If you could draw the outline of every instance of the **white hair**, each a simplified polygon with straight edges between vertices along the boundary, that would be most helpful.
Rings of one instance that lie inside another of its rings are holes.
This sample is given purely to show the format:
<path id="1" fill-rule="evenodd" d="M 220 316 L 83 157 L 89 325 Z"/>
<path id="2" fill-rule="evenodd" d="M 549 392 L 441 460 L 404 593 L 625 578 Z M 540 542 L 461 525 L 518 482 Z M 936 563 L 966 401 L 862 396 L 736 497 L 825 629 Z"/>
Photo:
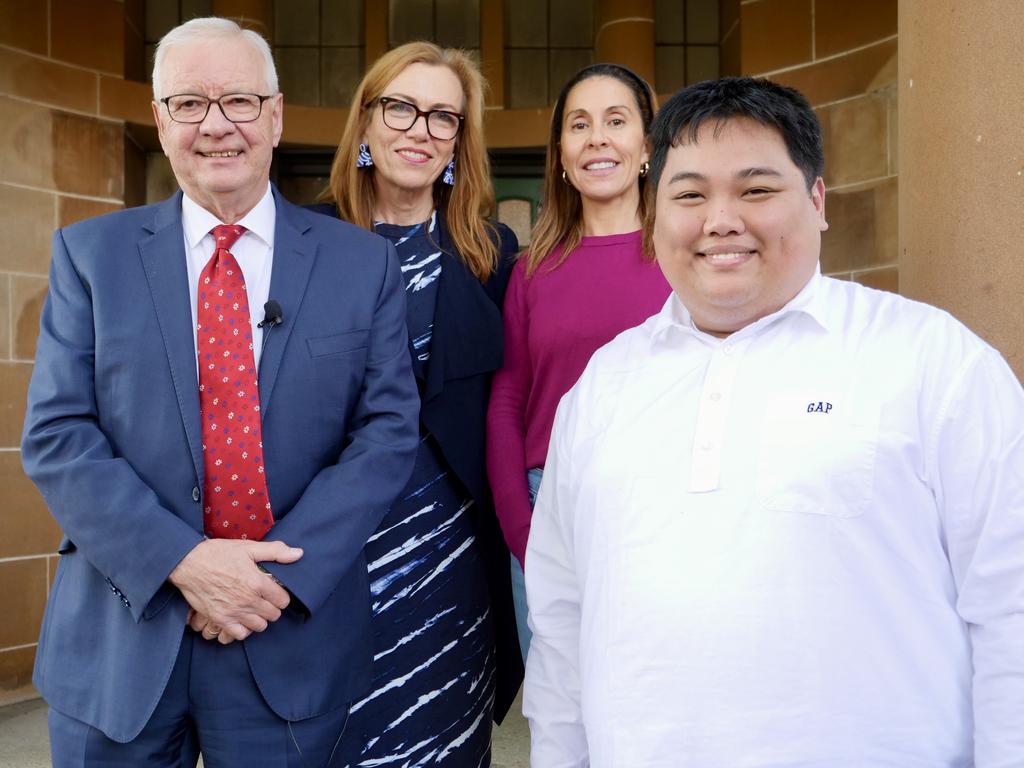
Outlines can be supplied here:
<path id="1" fill-rule="evenodd" d="M 156 48 L 152 73 L 152 84 L 154 100 L 159 101 L 162 97 L 162 66 L 167 50 L 173 47 L 191 43 L 213 41 L 240 36 L 257 50 L 264 60 L 264 77 L 268 91 L 267 95 L 275 95 L 278 91 L 278 82 L 276 70 L 271 50 L 266 40 L 255 31 L 241 28 L 236 22 L 229 19 L 217 17 L 205 17 L 193 19 L 172 29 L 162 37 Z"/>

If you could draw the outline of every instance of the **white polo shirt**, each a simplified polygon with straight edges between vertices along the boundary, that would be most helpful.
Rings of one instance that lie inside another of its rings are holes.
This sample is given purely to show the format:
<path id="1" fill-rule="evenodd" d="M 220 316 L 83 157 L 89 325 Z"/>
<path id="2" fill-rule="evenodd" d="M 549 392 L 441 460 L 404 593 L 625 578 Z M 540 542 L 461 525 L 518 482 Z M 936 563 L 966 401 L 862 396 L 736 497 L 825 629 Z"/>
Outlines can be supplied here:
<path id="1" fill-rule="evenodd" d="M 580 380 L 560 404 L 527 550 L 526 575 L 533 640 L 528 658 L 524 710 L 531 724 L 533 766 L 643 768 L 778 766 L 836 768 L 1024 765 L 1024 391 L 1000 355 L 945 312 L 903 298 L 816 275 L 785 308 L 722 340 L 698 331 L 674 294 L 660 313 L 598 351 Z"/>

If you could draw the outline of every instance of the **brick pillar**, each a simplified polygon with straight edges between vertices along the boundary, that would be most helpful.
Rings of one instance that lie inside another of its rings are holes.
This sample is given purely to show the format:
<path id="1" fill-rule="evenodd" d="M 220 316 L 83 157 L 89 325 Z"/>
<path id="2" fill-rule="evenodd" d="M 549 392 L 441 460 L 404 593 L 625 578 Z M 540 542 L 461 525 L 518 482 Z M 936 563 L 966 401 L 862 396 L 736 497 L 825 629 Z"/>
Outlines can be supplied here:
<path id="1" fill-rule="evenodd" d="M 653 0 L 599 0 L 597 7 L 594 61 L 619 63 L 629 67 L 650 83 L 655 83 L 655 52 L 654 7 Z"/>

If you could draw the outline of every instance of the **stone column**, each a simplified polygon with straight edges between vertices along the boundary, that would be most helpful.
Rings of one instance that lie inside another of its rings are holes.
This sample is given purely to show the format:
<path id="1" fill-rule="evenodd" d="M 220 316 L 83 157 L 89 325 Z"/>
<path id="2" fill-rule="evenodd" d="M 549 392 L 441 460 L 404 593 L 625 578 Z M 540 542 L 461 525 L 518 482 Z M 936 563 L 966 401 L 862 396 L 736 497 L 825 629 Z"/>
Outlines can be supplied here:
<path id="1" fill-rule="evenodd" d="M 1024 104 L 1024 78 L 1021 74 L 1019 42 L 1024 35 L 1024 3 L 1007 3 L 1000 0 L 899 0 L 899 156 L 900 290 L 903 294 L 947 309 L 1003 353 L 1019 377 L 1024 377 L 1024 133 L 1020 105 Z"/>
<path id="2" fill-rule="evenodd" d="M 505 104 L 505 55 L 504 0 L 481 3 L 481 40 L 480 55 L 482 71 L 489 83 L 487 98 L 487 105 L 491 107 L 503 108 Z"/>
<path id="3" fill-rule="evenodd" d="M 265 37 L 269 41 L 273 44 L 273 0 L 213 0 L 212 7 L 212 15 L 231 18 L 245 28 L 252 29 Z"/>
<path id="4" fill-rule="evenodd" d="M 365 50 L 364 61 L 366 70 L 381 56 L 388 51 L 389 35 L 389 4 L 384 2 L 374 2 L 370 0 L 364 4 L 364 30 Z"/>
<path id="5" fill-rule="evenodd" d="M 609 61 L 628 66 L 653 85 L 655 78 L 654 0 L 599 0 L 596 10 L 594 56 L 595 62 Z"/>

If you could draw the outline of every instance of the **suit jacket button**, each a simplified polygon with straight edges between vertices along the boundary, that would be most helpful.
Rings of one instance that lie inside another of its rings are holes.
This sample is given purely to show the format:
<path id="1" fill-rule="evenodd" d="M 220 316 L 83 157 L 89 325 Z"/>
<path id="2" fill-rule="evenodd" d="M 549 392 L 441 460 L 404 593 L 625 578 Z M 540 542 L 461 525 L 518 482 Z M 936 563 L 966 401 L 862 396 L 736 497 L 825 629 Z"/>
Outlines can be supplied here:
<path id="1" fill-rule="evenodd" d="M 200 501 L 200 489 L 197 487 L 193 487 L 192 492 L 192 499 L 195 503 Z"/>

